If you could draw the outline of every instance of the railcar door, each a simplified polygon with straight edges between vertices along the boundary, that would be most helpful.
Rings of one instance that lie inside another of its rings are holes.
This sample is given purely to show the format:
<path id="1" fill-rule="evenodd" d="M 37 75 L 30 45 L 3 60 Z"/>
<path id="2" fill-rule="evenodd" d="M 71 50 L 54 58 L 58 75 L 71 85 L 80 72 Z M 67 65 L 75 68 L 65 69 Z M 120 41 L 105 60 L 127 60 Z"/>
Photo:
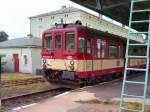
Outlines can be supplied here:
<path id="1" fill-rule="evenodd" d="M 93 69 L 93 40 L 90 38 L 88 38 L 87 41 L 87 51 L 86 60 L 87 58 L 86 63 L 86 70 L 89 75 L 92 75 Z"/>
<path id="2" fill-rule="evenodd" d="M 63 42 L 62 44 L 63 35 L 62 32 L 57 32 L 55 33 L 54 34 L 54 55 L 53 53 L 54 57 L 54 58 L 58 59 L 62 59 L 63 57 L 63 50 L 62 46 Z"/>

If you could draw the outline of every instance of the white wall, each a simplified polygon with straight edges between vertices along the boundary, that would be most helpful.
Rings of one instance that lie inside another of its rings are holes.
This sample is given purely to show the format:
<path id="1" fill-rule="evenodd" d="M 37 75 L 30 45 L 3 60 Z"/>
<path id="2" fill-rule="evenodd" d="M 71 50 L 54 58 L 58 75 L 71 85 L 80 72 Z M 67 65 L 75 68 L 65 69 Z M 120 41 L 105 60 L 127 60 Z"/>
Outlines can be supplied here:
<path id="1" fill-rule="evenodd" d="M 34 35 L 33 36 L 33 37 L 37 37 L 41 38 L 41 32 L 43 32 L 43 31 L 48 29 L 54 26 L 56 24 L 54 23 L 59 23 L 61 22 L 61 18 L 63 18 L 63 23 L 75 23 L 75 21 L 80 19 L 80 12 L 71 12 L 69 13 L 60 14 L 49 16 L 39 17 L 35 18 L 31 18 L 30 21 L 30 34 Z"/>
<path id="2" fill-rule="evenodd" d="M 50 27 L 55 25 L 55 23 L 60 23 L 62 17 L 65 23 L 75 23 L 76 20 L 81 20 L 82 24 L 85 26 L 86 26 L 100 30 L 105 32 L 109 32 L 109 33 L 117 35 L 121 37 L 128 38 L 128 30 L 124 28 L 117 25 L 115 25 L 105 20 L 101 19 L 100 18 L 93 15 L 85 12 L 83 11 L 76 11 L 78 12 L 73 12 L 61 14 L 54 15 L 41 17 L 33 18 L 30 19 L 30 32 L 34 37 L 38 37 L 40 38 L 42 37 L 41 34 L 44 30 L 49 29 Z M 143 40 L 143 37 L 140 35 L 132 35 L 132 39 L 135 40 Z M 67 17 L 64 15 L 68 15 Z"/>
<path id="3" fill-rule="evenodd" d="M 19 72 L 28 73 L 32 73 L 32 63 L 31 52 L 30 48 L 7 48 L 3 49 L 0 49 L 0 54 L 3 54 L 7 56 L 3 59 L 7 62 L 6 65 L 4 67 L 5 71 L 10 72 L 14 72 L 14 65 L 13 54 L 18 54 L 19 56 Z M 24 63 L 24 55 L 27 55 L 28 62 L 26 66 Z"/>
<path id="4" fill-rule="evenodd" d="M 41 54 L 41 48 L 31 48 L 31 52 L 32 62 L 32 69 L 33 73 L 36 73 L 36 69 L 41 69 L 42 67 L 42 60 L 40 52 Z"/>

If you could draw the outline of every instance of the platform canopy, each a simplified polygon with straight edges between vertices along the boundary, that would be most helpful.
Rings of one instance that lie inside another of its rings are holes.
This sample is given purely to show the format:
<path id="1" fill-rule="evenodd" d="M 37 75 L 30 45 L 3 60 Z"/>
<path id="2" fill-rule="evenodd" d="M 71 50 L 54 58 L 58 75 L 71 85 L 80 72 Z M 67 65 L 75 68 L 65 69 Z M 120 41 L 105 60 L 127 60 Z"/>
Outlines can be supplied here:
<path id="1" fill-rule="evenodd" d="M 95 11 L 102 14 L 106 16 L 123 24 L 128 26 L 129 21 L 130 9 L 131 0 L 70 0 L 72 1 L 83 6 L 85 6 L 85 7 Z M 136 0 L 134 1 L 138 1 L 135 6 L 134 9 L 137 10 L 147 9 L 149 8 L 150 10 L 150 0 L 148 0 L 145 2 L 139 2 L 143 0 Z M 146 12 L 142 12 L 142 14 L 140 13 L 134 13 L 136 14 L 132 17 L 135 17 L 132 19 L 137 20 L 143 20 L 141 19 L 145 20 L 149 19 L 149 15 L 148 11 Z M 137 25 L 136 24 L 133 28 L 139 31 L 144 31 L 146 30 L 147 31 L 146 22 L 145 24 Z"/>

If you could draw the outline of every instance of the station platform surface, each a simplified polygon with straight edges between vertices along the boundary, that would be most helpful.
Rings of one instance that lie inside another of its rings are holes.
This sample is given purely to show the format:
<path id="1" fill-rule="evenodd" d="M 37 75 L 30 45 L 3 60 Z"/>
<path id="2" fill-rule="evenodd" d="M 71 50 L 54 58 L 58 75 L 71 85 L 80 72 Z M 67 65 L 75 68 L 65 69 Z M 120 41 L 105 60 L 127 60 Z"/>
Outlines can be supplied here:
<path id="1" fill-rule="evenodd" d="M 12 112 L 115 112 L 119 109 L 119 105 L 115 105 L 111 106 L 112 105 L 96 104 L 85 104 L 77 102 L 78 101 L 84 101 L 96 99 L 107 100 L 107 99 L 112 100 L 119 100 L 121 91 L 122 84 L 122 80 L 117 80 L 106 83 L 100 84 L 94 86 L 86 87 L 68 92 L 62 94 L 37 103 L 29 105 L 16 108 L 13 109 Z M 136 93 L 134 94 L 139 95 L 143 92 L 142 87 L 138 86 L 138 87 L 133 86 L 133 87 L 130 86 L 126 89 L 129 89 L 129 92 Z M 130 79 L 132 80 L 136 80 L 134 79 L 141 81 L 145 78 L 141 76 L 138 77 Z M 138 102 L 138 99 L 127 99 L 127 101 L 132 102 Z M 146 103 L 149 105 L 150 105 L 150 100 L 148 99 Z M 149 92 L 150 90 L 150 84 L 149 82 L 148 86 Z M 150 82 L 150 78 L 149 76 L 149 80 Z"/>

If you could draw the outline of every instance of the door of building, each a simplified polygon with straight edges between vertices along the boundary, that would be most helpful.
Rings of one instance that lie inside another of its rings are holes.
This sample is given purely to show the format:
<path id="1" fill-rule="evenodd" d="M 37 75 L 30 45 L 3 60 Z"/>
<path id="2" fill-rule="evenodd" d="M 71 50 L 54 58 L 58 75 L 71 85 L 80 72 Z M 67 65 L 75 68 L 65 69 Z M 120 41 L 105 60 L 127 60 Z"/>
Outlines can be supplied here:
<path id="1" fill-rule="evenodd" d="M 13 54 L 14 66 L 14 72 L 19 72 L 19 59 L 18 54 Z"/>

